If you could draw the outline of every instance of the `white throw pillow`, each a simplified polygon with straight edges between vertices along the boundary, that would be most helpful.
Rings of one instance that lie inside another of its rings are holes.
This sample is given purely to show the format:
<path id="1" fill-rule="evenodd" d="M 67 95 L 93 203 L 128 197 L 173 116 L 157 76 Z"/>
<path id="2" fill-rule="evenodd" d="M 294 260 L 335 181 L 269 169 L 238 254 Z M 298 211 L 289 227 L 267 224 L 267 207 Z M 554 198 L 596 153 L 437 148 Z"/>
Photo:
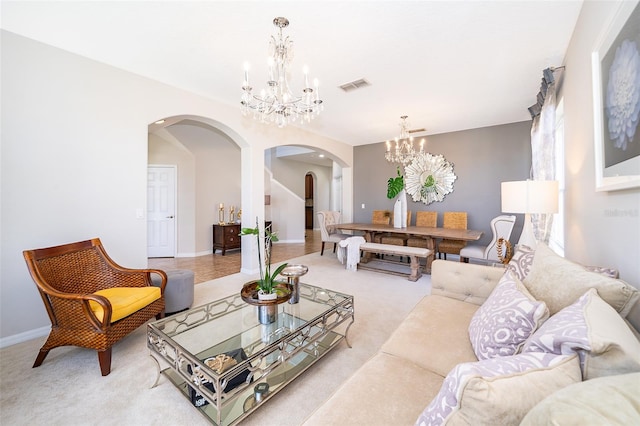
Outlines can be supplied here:
<path id="1" fill-rule="evenodd" d="M 529 353 L 506 357 L 494 358 L 476 362 L 459 364 L 446 377 L 439 392 L 416 421 L 416 426 L 452 425 L 457 424 L 490 425 L 518 424 L 530 409 L 549 395 L 558 390 L 581 380 L 578 357 L 574 355 L 567 356 L 538 353 Z"/>
<path id="2" fill-rule="evenodd" d="M 518 353 L 525 341 L 549 316 L 549 312 L 544 302 L 536 301 L 511 271 L 507 270 L 491 294 L 474 315 L 469 326 L 469 335 L 476 357 L 480 360 L 501 356 L 509 356 Z"/>
<path id="3" fill-rule="evenodd" d="M 572 262 L 556 254 L 543 243 L 539 243 L 536 249 L 531 270 L 522 282 L 536 299 L 544 301 L 547 305 L 551 315 L 572 304 L 590 288 L 595 288 L 602 299 L 609 304 L 625 318 L 640 296 L 638 290 L 621 280 L 610 278 L 604 275 L 588 271 L 581 265 Z"/>
<path id="4" fill-rule="evenodd" d="M 535 352 L 542 352 L 558 354 L 566 354 L 577 353 L 580 357 L 584 380 L 599 377 L 640 371 L 640 343 L 633 334 L 619 314 L 608 304 L 601 299 L 595 289 L 590 289 L 573 304 L 563 309 L 545 322 L 524 345 L 522 353 Z"/>

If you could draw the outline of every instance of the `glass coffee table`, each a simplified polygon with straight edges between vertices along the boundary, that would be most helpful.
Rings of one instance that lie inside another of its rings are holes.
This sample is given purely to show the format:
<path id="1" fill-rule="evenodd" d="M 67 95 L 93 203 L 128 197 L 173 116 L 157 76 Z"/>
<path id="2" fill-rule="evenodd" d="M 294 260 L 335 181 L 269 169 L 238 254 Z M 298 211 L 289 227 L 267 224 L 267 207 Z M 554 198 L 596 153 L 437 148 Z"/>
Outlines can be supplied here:
<path id="1" fill-rule="evenodd" d="M 349 347 L 348 331 L 354 320 L 354 300 L 352 296 L 306 284 L 299 283 L 299 303 L 291 304 L 286 302 L 279 305 L 276 322 L 262 325 L 258 320 L 258 308 L 244 302 L 240 296 L 240 291 L 235 295 L 200 306 L 148 324 L 147 343 L 152 357 L 158 365 L 158 374 L 153 386 L 157 385 L 162 372 L 212 423 L 222 426 L 235 424 L 255 410 L 335 347 L 344 339 Z M 220 367 L 215 358 L 223 354 L 230 365 L 218 374 L 216 368 Z"/>

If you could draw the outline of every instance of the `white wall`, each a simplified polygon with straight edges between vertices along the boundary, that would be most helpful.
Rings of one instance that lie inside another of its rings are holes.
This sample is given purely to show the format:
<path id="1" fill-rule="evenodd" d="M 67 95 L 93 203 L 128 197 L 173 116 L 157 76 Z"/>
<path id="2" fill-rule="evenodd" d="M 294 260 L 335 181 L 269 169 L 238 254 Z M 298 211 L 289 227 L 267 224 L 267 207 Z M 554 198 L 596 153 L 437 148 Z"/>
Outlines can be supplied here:
<path id="1" fill-rule="evenodd" d="M 264 150 L 282 144 L 293 144 L 303 139 L 306 144 L 331 152 L 350 167 L 353 160 L 351 146 L 295 128 L 279 129 L 258 124 L 241 116 L 237 105 L 230 106 L 113 68 L 25 38 L 3 30 L 1 36 L 1 105 L 1 197 L 0 346 L 14 343 L 46 330 L 50 322 L 22 257 L 22 250 L 60 244 L 99 236 L 115 261 L 129 267 L 146 267 L 146 218 L 136 219 L 136 209 L 146 210 L 148 125 L 161 118 L 188 114 L 207 118 L 241 147 L 242 203 L 245 217 L 264 217 Z M 242 253 L 243 270 L 254 271 L 258 262 L 252 243 Z M 344 186 L 351 187 L 350 179 Z"/>
<path id="2" fill-rule="evenodd" d="M 202 254 L 211 253 L 213 241 L 212 232 L 212 225 L 219 221 L 218 207 L 220 203 L 224 204 L 225 221 L 229 220 L 229 208 L 234 205 L 236 215 L 241 204 L 240 148 L 225 135 L 213 128 L 206 126 L 187 122 L 185 125 L 181 123 L 170 126 L 166 129 L 193 154 L 195 159 L 195 191 L 196 195 L 195 204 L 195 254 Z"/>
<path id="3" fill-rule="evenodd" d="M 565 77 L 558 96 L 564 96 L 566 159 L 566 193 L 565 254 L 567 258 L 586 264 L 608 266 L 618 269 L 623 280 L 640 289 L 640 188 L 608 192 L 595 192 L 595 170 L 594 126 L 591 54 L 599 47 L 601 34 L 606 31 L 619 6 L 617 2 L 590 2 L 584 2 L 565 60 Z M 640 330 L 640 307 L 638 303 L 627 318 Z"/>
<path id="4" fill-rule="evenodd" d="M 640 189 L 609 192 L 595 192 L 594 130 L 591 55 L 597 47 L 598 40 L 619 5 L 615 2 L 595 2 L 589 1 L 584 4 L 566 55 L 564 81 L 559 95 L 564 96 L 566 156 L 566 236 L 565 253 L 568 258 L 583 263 L 614 267 L 620 271 L 621 278 L 640 289 Z"/>

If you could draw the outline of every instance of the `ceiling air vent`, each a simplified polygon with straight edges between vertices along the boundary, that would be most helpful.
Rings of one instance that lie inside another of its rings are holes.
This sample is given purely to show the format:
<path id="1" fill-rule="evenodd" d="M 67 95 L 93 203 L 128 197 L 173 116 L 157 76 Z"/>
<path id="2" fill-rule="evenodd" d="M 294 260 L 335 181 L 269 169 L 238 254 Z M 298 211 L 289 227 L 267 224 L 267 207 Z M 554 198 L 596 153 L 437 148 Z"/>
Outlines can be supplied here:
<path id="1" fill-rule="evenodd" d="M 408 130 L 408 133 L 419 133 L 424 132 L 427 130 L 424 128 L 420 128 L 416 129 Z"/>
<path id="2" fill-rule="evenodd" d="M 340 85 L 339 88 L 346 92 L 348 92 L 364 87 L 372 85 L 368 82 L 368 81 L 363 78 L 357 80 Z"/>

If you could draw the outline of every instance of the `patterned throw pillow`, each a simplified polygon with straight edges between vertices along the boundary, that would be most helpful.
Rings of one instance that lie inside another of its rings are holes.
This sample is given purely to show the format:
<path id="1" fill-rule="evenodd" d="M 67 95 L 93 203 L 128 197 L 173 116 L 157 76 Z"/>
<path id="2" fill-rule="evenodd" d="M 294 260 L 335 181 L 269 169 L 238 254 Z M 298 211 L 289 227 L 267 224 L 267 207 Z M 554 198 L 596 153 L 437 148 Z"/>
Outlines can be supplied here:
<path id="1" fill-rule="evenodd" d="M 575 353 L 579 354 L 582 373 L 585 380 L 599 377 L 640 371 L 640 344 L 622 318 L 612 307 L 601 299 L 595 289 L 590 289 L 573 304 L 565 308 L 547 320 L 531 337 L 525 344 L 522 353 L 541 352 L 565 355 Z"/>
<path id="2" fill-rule="evenodd" d="M 527 412 L 540 401 L 557 390 L 581 380 L 579 364 L 576 355 L 560 355 L 537 353 L 528 353 L 513 356 L 489 359 L 472 363 L 459 364 L 447 375 L 439 392 L 429 405 L 417 419 L 416 426 L 428 426 L 442 425 L 450 422 L 454 424 L 519 424 Z"/>
<path id="3" fill-rule="evenodd" d="M 507 270 L 491 294 L 474 315 L 469 326 L 469 335 L 475 354 L 479 360 L 516 354 L 530 335 L 548 318 L 549 313 L 545 303 L 536 301 L 511 271 Z"/>
<path id="4" fill-rule="evenodd" d="M 535 250 L 525 245 L 517 245 L 515 251 L 515 252 L 506 267 L 509 271 L 510 269 L 520 281 L 524 280 L 528 274 L 531 268 L 533 261 Z"/>

